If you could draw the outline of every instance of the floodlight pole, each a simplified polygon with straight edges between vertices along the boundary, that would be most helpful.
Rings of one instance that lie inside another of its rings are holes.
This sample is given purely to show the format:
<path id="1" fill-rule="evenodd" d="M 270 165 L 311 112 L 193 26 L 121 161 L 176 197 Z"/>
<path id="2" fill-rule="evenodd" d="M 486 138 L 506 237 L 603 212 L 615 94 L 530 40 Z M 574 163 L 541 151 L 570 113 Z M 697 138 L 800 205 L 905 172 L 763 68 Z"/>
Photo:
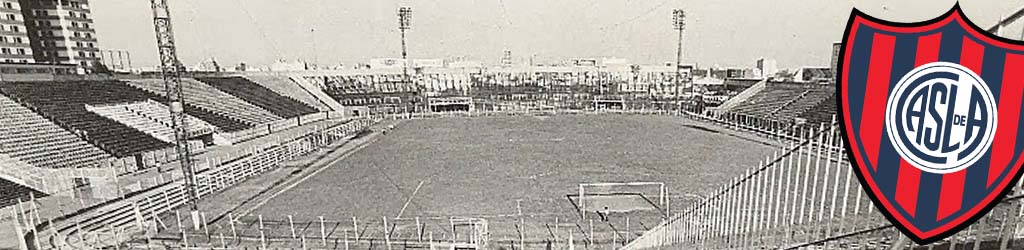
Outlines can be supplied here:
<path id="1" fill-rule="evenodd" d="M 419 91 L 419 85 L 413 84 L 409 72 L 410 63 L 408 59 L 406 35 L 406 30 L 411 29 L 411 19 L 412 11 L 411 7 L 399 7 L 398 11 L 399 23 L 399 27 L 401 38 L 401 44 L 403 64 L 402 68 L 403 70 L 403 83 L 413 85 L 411 86 Z M 425 110 L 429 108 L 429 104 L 427 102 L 427 97 L 425 91 L 420 90 L 421 99 L 422 99 Z"/>
<path id="2" fill-rule="evenodd" d="M 682 59 L 682 50 L 683 32 L 685 28 L 685 12 L 681 9 L 673 9 L 673 28 L 678 32 L 677 47 L 677 55 L 675 67 L 674 71 L 676 76 L 674 77 L 675 83 L 675 98 L 678 102 L 681 99 L 680 96 L 681 81 L 682 75 L 680 71 L 681 67 Z M 691 98 L 692 98 L 694 89 L 691 83 Z"/>
<path id="3" fill-rule="evenodd" d="M 312 56 L 313 62 L 313 66 L 315 66 L 318 70 L 319 68 L 319 64 L 318 51 L 316 37 L 316 32 L 315 28 L 310 28 L 311 40 L 313 55 Z M 313 67 L 307 67 L 311 69 Z"/>
<path id="4" fill-rule="evenodd" d="M 399 21 L 399 28 L 401 36 L 401 47 L 402 51 L 401 54 L 403 61 L 403 81 L 409 81 L 408 68 L 407 54 L 406 35 L 406 30 L 410 29 L 411 8 L 407 7 L 400 7 L 398 11 Z"/>
<path id="5" fill-rule="evenodd" d="M 168 102 L 175 141 L 175 147 L 179 163 L 184 174 L 185 187 L 187 195 L 186 202 L 191 212 L 194 228 L 199 230 L 198 197 L 198 192 L 196 188 L 196 181 L 194 163 L 190 156 L 190 150 L 187 140 L 187 130 L 186 115 L 184 111 L 184 96 L 181 78 L 184 68 L 178 59 L 169 8 L 166 0 L 151 0 L 151 6 L 153 13 L 155 31 L 161 66 Z"/>

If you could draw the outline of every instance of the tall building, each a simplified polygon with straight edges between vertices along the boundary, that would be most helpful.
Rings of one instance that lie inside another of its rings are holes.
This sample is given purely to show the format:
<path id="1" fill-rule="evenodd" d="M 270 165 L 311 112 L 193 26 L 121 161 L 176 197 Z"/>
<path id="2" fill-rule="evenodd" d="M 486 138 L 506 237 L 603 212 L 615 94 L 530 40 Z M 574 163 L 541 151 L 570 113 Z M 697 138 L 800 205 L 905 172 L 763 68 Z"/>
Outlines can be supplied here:
<path id="1" fill-rule="evenodd" d="M 34 54 L 35 61 L 40 63 L 69 64 L 79 65 L 85 68 L 91 68 L 100 63 L 99 50 L 89 6 L 88 0 L 21 0 L 22 11 Z"/>
<path id="2" fill-rule="evenodd" d="M 23 16 L 20 3 L 16 0 L 0 0 L 0 31 L 0 62 L 5 63 L 31 63 L 35 62 Z"/>

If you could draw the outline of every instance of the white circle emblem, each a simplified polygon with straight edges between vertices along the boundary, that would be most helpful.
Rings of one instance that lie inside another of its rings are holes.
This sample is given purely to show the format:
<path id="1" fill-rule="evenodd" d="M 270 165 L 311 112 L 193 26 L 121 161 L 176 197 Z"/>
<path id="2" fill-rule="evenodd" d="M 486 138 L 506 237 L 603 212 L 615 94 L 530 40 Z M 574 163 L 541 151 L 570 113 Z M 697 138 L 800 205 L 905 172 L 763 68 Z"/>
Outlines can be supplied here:
<path id="1" fill-rule="evenodd" d="M 940 174 L 950 173 L 962 170 L 977 162 L 991 146 L 996 128 L 997 120 L 995 99 L 988 86 L 975 72 L 959 64 L 944 62 L 934 62 L 915 68 L 902 77 L 888 98 L 886 108 L 886 124 L 888 136 L 900 156 L 922 171 Z"/>

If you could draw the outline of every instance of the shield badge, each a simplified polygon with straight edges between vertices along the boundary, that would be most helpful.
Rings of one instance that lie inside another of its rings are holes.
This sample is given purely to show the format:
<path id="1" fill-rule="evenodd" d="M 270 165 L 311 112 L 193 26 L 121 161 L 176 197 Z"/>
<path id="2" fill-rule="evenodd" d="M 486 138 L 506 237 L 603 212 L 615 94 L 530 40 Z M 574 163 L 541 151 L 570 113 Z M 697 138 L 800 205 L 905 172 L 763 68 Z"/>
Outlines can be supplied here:
<path id="1" fill-rule="evenodd" d="M 1024 90 L 1024 43 L 994 36 L 970 22 L 956 4 L 950 11 L 935 19 L 917 23 L 895 23 L 873 18 L 855 9 L 852 13 L 843 39 L 837 75 L 839 95 L 838 104 L 848 155 L 863 186 L 881 212 L 908 237 L 920 244 L 927 244 L 954 234 L 979 219 L 999 203 L 1020 178 L 1024 143 L 1024 122 L 1021 115 Z"/>

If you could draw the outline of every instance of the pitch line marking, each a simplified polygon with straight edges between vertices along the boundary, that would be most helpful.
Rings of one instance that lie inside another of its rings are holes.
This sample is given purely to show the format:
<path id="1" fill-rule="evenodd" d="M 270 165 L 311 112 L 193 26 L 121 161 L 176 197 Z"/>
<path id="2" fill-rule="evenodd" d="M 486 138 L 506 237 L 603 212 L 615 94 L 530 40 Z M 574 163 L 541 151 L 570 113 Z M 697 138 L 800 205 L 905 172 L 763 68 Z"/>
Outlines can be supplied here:
<path id="1" fill-rule="evenodd" d="M 353 154 L 357 152 L 376 141 L 378 139 L 377 134 L 372 134 L 373 137 L 368 139 L 360 144 L 357 145 L 322 167 L 318 169 L 280 190 L 279 190 L 270 196 L 262 200 L 254 206 L 247 210 L 244 214 L 249 214 L 264 205 L 271 200 L 300 184 L 312 177 L 329 168 Z M 312 165 L 316 165 L 315 161 Z"/>
<path id="2" fill-rule="evenodd" d="M 421 188 L 425 182 L 426 181 L 421 181 L 418 185 L 414 190 L 414 191 L 409 197 L 405 203 L 396 217 L 397 218 L 401 218 L 404 213 L 404 212 L 413 199 Z"/>

